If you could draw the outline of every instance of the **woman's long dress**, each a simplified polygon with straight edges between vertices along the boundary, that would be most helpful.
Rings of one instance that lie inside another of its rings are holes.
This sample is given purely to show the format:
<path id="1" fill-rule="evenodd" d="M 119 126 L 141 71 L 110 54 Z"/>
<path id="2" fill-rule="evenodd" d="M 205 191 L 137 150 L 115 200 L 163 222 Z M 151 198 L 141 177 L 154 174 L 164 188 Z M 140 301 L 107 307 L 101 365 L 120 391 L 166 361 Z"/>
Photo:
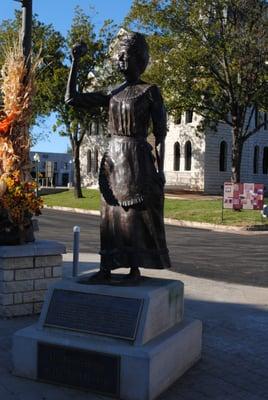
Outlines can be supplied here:
<path id="1" fill-rule="evenodd" d="M 151 146 L 146 140 L 151 119 L 152 122 L 153 133 L 157 142 L 163 140 L 166 134 L 166 116 L 161 95 L 157 87 L 142 82 L 134 85 L 123 85 L 108 96 L 99 93 L 91 94 L 81 94 L 70 103 L 86 107 L 94 105 L 109 105 L 109 115 L 108 132 L 111 136 L 108 148 L 101 162 L 99 180 L 100 190 L 102 194 L 101 225 L 100 233 L 101 237 L 101 268 L 113 269 L 123 267 L 170 268 L 170 263 L 166 243 L 163 216 L 163 205 L 164 201 L 163 184 L 157 172 Z"/>

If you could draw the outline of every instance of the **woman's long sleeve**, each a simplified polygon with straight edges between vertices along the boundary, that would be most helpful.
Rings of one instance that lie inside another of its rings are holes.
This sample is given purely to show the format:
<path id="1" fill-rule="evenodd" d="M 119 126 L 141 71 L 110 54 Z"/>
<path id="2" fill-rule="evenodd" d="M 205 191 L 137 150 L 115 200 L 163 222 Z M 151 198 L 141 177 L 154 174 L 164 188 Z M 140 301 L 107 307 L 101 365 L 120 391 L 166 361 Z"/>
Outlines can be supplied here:
<path id="1" fill-rule="evenodd" d="M 100 91 L 99 92 L 85 93 L 81 93 L 77 92 L 76 85 L 77 72 L 78 64 L 77 60 L 74 60 L 72 64 L 69 76 L 66 90 L 65 99 L 66 104 L 79 108 L 90 109 L 97 106 L 108 107 L 110 98 L 110 96 Z"/>

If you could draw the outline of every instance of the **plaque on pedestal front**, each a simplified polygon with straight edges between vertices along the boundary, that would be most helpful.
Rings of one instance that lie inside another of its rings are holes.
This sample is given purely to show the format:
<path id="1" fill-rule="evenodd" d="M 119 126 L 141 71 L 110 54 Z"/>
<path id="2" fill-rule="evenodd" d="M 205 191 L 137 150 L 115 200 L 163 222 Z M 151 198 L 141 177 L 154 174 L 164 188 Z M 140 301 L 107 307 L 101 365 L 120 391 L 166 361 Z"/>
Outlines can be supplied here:
<path id="1" fill-rule="evenodd" d="M 52 327 L 95 334 L 124 339 L 132 341 L 135 340 L 137 328 L 141 313 L 143 303 L 143 299 L 121 297 L 92 293 L 86 293 L 68 290 L 56 289 L 53 292 L 44 325 L 48 327 Z"/>

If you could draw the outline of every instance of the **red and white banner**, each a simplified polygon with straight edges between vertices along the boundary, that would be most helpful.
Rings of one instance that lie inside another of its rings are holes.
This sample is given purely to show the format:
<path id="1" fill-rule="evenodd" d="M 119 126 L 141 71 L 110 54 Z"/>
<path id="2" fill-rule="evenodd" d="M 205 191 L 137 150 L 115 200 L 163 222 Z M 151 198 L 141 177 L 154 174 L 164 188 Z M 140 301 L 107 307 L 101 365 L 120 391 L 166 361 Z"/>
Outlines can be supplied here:
<path id="1" fill-rule="evenodd" d="M 226 208 L 237 209 L 262 210 L 264 202 L 264 184 L 248 183 L 237 183 L 237 184 L 229 182 L 224 182 L 224 196 L 223 207 Z"/>

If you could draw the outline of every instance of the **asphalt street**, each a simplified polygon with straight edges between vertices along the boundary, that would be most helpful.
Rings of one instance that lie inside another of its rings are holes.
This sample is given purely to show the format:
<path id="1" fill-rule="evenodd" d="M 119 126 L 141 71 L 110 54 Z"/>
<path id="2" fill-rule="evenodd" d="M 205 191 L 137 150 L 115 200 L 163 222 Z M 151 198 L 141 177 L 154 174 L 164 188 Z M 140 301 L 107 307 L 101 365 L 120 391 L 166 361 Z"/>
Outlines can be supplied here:
<path id="1" fill-rule="evenodd" d="M 216 232 L 207 230 L 179 227 L 166 225 L 167 242 L 172 264 L 172 270 L 187 275 L 225 282 L 262 287 L 268 287 L 268 264 L 267 259 L 268 245 L 268 234 L 241 234 L 226 232 Z M 65 244 L 68 252 L 72 251 L 73 226 L 79 225 L 81 230 L 80 253 L 97 253 L 99 249 L 99 217 L 96 216 L 45 209 L 39 219 L 40 232 L 36 236 L 41 239 L 50 239 L 59 241 Z"/>

